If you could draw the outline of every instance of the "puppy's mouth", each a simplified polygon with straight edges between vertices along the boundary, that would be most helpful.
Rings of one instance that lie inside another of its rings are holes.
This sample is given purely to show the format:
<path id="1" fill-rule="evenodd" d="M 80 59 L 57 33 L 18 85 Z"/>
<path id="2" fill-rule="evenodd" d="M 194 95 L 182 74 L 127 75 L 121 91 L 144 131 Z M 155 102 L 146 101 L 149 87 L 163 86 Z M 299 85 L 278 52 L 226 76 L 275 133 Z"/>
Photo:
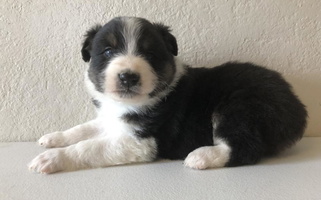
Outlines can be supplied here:
<path id="1" fill-rule="evenodd" d="M 119 100 L 126 99 L 131 99 L 135 97 L 142 96 L 144 95 L 141 91 L 139 87 L 122 87 L 109 91 L 106 92 L 109 93 L 115 98 Z"/>
<path id="2" fill-rule="evenodd" d="M 140 92 L 135 89 L 129 88 L 125 88 L 123 89 L 119 89 L 115 91 L 120 98 L 129 99 L 127 98 L 132 98 L 136 96 L 141 95 Z"/>

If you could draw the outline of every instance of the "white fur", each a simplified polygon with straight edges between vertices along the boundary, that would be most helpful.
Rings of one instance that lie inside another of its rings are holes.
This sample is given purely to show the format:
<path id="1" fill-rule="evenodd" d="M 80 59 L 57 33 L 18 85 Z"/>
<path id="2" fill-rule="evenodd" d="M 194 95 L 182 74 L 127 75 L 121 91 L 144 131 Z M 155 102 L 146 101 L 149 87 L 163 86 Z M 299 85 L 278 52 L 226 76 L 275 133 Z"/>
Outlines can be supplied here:
<path id="1" fill-rule="evenodd" d="M 150 161 L 154 159 L 156 154 L 155 147 L 156 144 L 153 138 L 143 139 L 140 140 L 130 135 L 124 135 L 110 139 L 110 137 L 104 137 L 82 141 L 78 143 L 65 148 L 60 148 L 48 150 L 34 158 L 29 165 L 29 170 L 40 173 L 52 173 L 63 170 L 66 171 L 97 167 L 105 167 L 115 165 L 126 164 L 130 163 Z"/>
<path id="2" fill-rule="evenodd" d="M 140 21 L 133 17 L 129 18 L 128 17 L 124 18 L 121 18 L 124 24 L 125 22 L 124 29 L 122 32 L 124 38 L 127 45 L 126 47 L 127 52 L 124 52 L 125 55 L 135 55 L 136 51 L 136 42 L 140 35 L 141 26 Z"/>
<path id="3" fill-rule="evenodd" d="M 65 148 L 54 149 L 44 152 L 31 161 L 28 166 L 31 171 L 42 173 L 51 173 L 63 170 L 65 171 L 97 167 L 105 167 L 113 165 L 125 164 L 135 162 L 152 161 L 156 155 L 156 143 L 154 138 L 139 139 L 135 137 L 134 132 L 138 128 L 134 125 L 130 125 L 125 122 L 119 117 L 129 110 L 116 102 L 105 97 L 102 102 L 102 106 L 99 111 L 96 119 L 72 128 L 66 131 L 48 134 L 39 139 L 39 144 L 48 147 L 59 147 L 72 145 Z"/>
<path id="4" fill-rule="evenodd" d="M 58 147 L 63 147 L 71 145 L 79 142 L 80 141 L 88 139 L 97 136 L 101 133 L 102 133 L 102 128 L 98 120 L 93 120 L 82 124 L 78 125 L 63 132 L 60 131 L 44 135 L 38 141 L 39 145 L 47 148 Z"/>
<path id="5" fill-rule="evenodd" d="M 117 101 L 120 101 L 126 103 L 136 104 L 140 104 L 145 105 L 145 103 L 149 98 L 149 94 L 154 90 L 157 81 L 157 77 L 154 73 L 151 66 L 142 58 L 138 56 L 126 55 L 119 55 L 109 63 L 108 67 L 105 72 L 106 81 L 105 86 L 105 93 Z M 131 73 L 136 73 L 140 75 L 140 80 L 141 84 L 138 90 L 139 94 L 131 98 L 125 98 L 119 97 L 116 84 L 118 81 L 118 74 L 127 70 L 133 72 Z"/>
<path id="6" fill-rule="evenodd" d="M 184 165 L 191 168 L 196 169 L 216 168 L 220 167 L 224 167 L 225 165 L 228 161 L 230 157 L 230 154 L 231 150 L 228 144 L 222 139 L 220 139 L 216 138 L 216 142 L 214 145 L 216 146 L 207 146 L 198 148 L 190 153 L 189 153 L 184 162 Z"/>
<path id="7" fill-rule="evenodd" d="M 135 162 L 152 161 L 156 155 L 156 143 L 154 138 L 139 139 L 132 134 L 136 128 L 134 125 L 129 125 L 121 120 L 119 117 L 123 111 L 117 109 L 117 106 L 111 107 L 107 104 L 104 105 L 99 113 L 97 119 L 75 127 L 63 132 L 48 134 L 39 139 L 39 143 L 47 147 L 59 147 L 68 145 L 76 142 L 76 144 L 63 148 L 49 150 L 41 154 L 31 161 L 32 162 L 28 165 L 30 170 L 41 173 L 51 173 L 63 170 L 65 171 L 97 167 L 105 167 L 113 165 L 125 164 Z M 111 110 L 108 108 L 114 108 Z"/>

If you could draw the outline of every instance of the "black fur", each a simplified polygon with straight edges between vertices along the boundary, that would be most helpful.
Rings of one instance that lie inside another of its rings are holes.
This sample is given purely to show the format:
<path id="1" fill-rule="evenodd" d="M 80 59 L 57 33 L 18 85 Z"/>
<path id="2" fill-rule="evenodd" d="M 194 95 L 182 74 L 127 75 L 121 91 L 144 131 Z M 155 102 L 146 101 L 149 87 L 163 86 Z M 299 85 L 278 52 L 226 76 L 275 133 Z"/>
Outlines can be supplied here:
<path id="1" fill-rule="evenodd" d="M 161 23 L 155 23 L 153 24 L 157 30 L 158 31 L 160 32 L 163 38 L 166 42 L 166 45 L 169 51 L 175 56 L 179 55 L 178 54 L 178 49 L 176 39 L 170 32 L 171 31 L 169 27 L 164 25 Z"/>
<path id="2" fill-rule="evenodd" d="M 173 159 L 184 159 L 190 152 L 199 147 L 214 145 L 213 134 L 217 137 L 224 139 L 232 149 L 231 156 L 226 166 L 236 166 L 256 163 L 264 156 L 273 155 L 290 146 L 302 137 L 306 124 L 307 113 L 305 107 L 293 93 L 291 87 L 282 77 L 279 73 L 250 63 L 227 63 L 213 68 L 192 68 L 185 66 L 187 71 L 181 78 L 174 89 L 158 103 L 144 112 L 138 112 L 128 113 L 122 116 L 123 120 L 142 128 L 135 133 L 140 138 L 154 137 L 157 143 L 158 157 Z M 176 68 L 173 55 L 177 55 L 177 46 L 175 37 L 170 34 L 168 27 L 158 24 L 152 24 L 142 19 L 142 35 L 139 39 L 138 51 L 140 56 L 144 56 L 160 79 L 168 84 L 163 84 L 161 90 L 166 90 L 168 85 L 172 82 Z M 108 59 L 99 53 L 107 46 L 111 46 L 105 38 L 109 34 L 113 34 L 117 41 L 117 49 L 121 50 L 124 40 L 119 35 L 119 31 L 122 24 L 116 19 L 102 27 L 95 37 L 91 37 L 95 31 L 90 31 L 84 44 L 94 44 L 88 49 L 92 59 L 89 71 L 90 78 L 96 86 L 97 90 L 101 91 L 99 83 L 104 77 L 100 77 L 101 71 L 108 66 Z M 213 130 L 213 120 L 217 121 L 218 127 Z M 150 97 L 157 96 L 158 92 L 152 92 Z M 85 52 L 84 60 L 88 62 L 88 56 Z"/>
<path id="3" fill-rule="evenodd" d="M 101 106 L 101 102 L 93 98 L 92 97 L 92 102 L 96 108 L 100 108 Z"/>
<path id="4" fill-rule="evenodd" d="M 91 57 L 90 52 L 92 48 L 92 41 L 97 32 L 101 29 L 101 26 L 99 25 L 97 25 L 88 31 L 87 32 L 86 36 L 85 34 L 86 39 L 83 44 L 83 46 L 81 50 L 83 60 L 88 63 Z"/>
<path id="5" fill-rule="evenodd" d="M 124 118 L 130 123 L 140 124 L 145 130 L 136 134 L 142 137 L 152 136 L 157 138 L 159 156 L 164 158 L 177 159 L 184 159 L 189 152 L 199 147 L 213 145 L 213 138 L 212 117 L 213 113 L 218 117 L 219 125 L 215 131 L 215 135 L 226 140 L 232 148 L 231 158 L 226 166 L 233 166 L 257 163 L 264 155 L 273 155 L 290 146 L 302 137 L 306 124 L 306 112 L 304 106 L 292 92 L 288 83 L 276 72 L 248 63 L 228 63 L 211 69 L 205 68 L 188 68 L 188 72 L 180 81 L 174 91 L 169 94 L 164 100 L 149 112 L 144 114 L 127 114 Z"/>

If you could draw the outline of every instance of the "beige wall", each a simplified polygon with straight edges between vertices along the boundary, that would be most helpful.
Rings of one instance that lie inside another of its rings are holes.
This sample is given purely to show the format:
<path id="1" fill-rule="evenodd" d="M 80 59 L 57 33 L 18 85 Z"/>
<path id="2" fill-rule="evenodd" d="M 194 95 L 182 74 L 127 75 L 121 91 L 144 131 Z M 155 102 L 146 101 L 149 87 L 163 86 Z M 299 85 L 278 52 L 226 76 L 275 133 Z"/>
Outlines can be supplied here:
<path id="1" fill-rule="evenodd" d="M 65 129 L 85 121 L 94 116 L 93 108 L 83 86 L 83 74 L 85 67 L 81 59 L 80 50 L 82 36 L 89 27 L 96 23 L 104 23 L 114 16 L 125 15 L 145 17 L 153 21 L 163 22 L 173 27 L 173 33 L 177 36 L 179 47 L 179 53 L 182 59 L 196 67 L 201 66 L 214 66 L 230 60 L 249 61 L 263 65 L 281 72 L 293 85 L 296 92 L 307 106 L 309 111 L 309 125 L 305 135 L 321 135 L 321 71 L 320 67 L 321 49 L 321 0 L 315 0 L 201 0 L 197 1 L 189 0 L 156 1 L 140 0 L 100 0 L 96 1 L 80 0 L 58 0 L 54 1 L 36 0 L 1 0 L 0 9 L 0 141 L 24 141 L 35 140 L 44 133 Z"/>

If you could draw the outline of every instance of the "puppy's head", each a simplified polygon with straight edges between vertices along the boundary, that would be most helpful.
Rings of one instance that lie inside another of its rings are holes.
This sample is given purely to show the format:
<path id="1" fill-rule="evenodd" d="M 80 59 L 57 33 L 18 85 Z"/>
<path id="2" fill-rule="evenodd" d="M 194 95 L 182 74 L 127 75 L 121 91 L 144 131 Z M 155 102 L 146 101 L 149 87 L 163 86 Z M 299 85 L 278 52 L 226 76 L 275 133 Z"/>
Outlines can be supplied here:
<path id="1" fill-rule="evenodd" d="M 177 54 L 177 45 L 175 37 L 171 34 L 168 27 L 161 24 L 151 23 L 145 19 L 132 17 L 118 17 L 113 19 L 104 26 L 97 26 L 88 31 L 81 51 L 84 61 L 90 62 L 88 72 L 89 81 L 93 84 L 96 91 L 108 97 L 121 102 L 133 104 L 142 104 L 167 89 L 174 79 L 176 68 L 174 58 Z"/>

